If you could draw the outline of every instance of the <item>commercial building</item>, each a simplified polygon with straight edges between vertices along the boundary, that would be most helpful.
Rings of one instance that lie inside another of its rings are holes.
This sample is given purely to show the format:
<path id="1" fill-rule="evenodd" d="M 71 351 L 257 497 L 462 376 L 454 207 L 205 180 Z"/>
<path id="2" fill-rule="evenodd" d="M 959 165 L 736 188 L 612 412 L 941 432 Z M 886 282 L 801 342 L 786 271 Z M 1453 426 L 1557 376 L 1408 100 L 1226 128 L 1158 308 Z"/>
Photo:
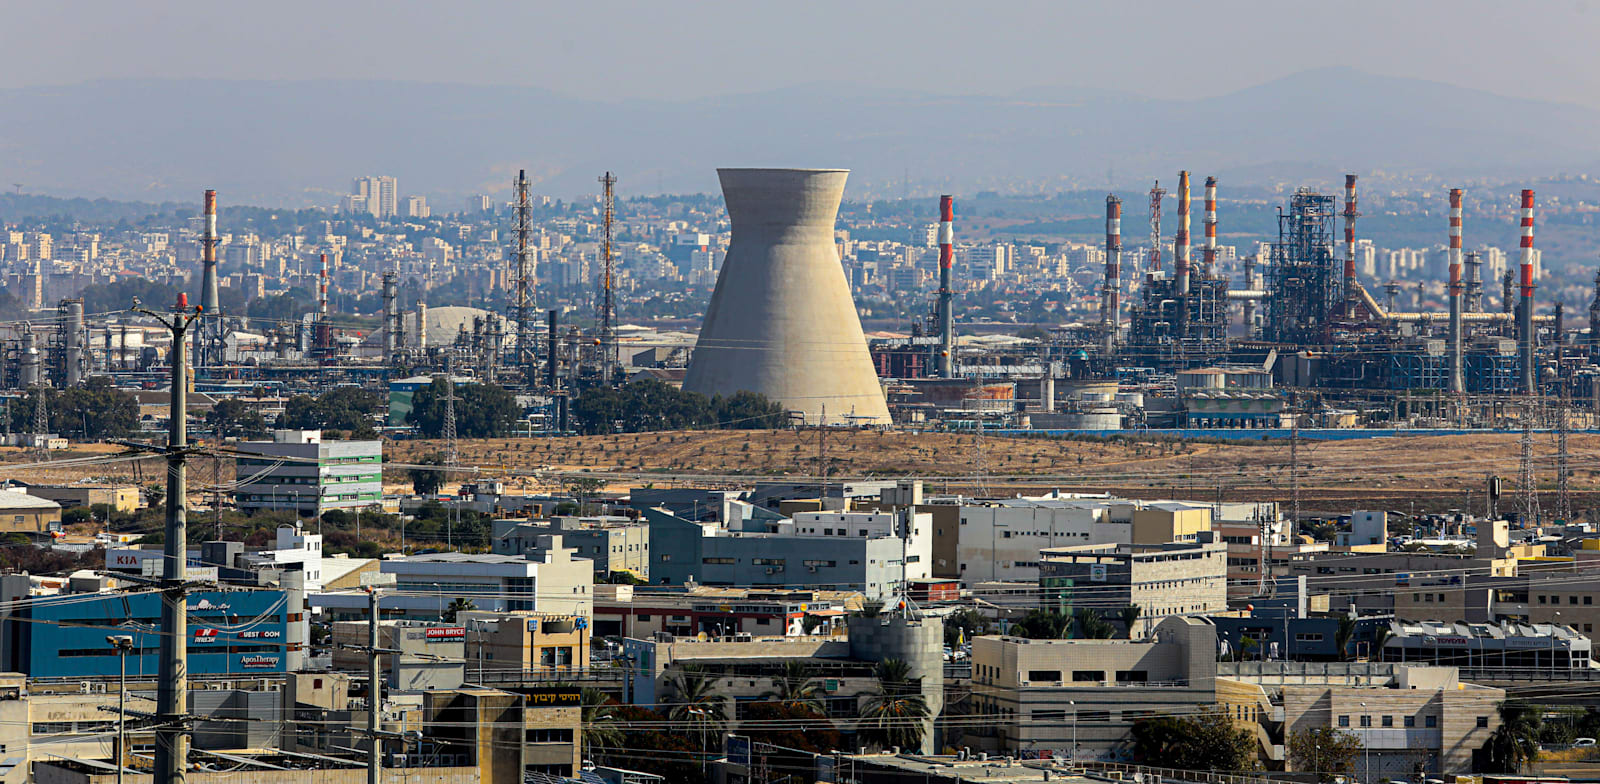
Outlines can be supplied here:
<path id="1" fill-rule="evenodd" d="M 54 501 L 26 493 L 22 487 L 0 490 L 0 535 L 22 534 L 35 538 L 47 537 L 53 532 L 61 530 L 61 505 Z"/>
<path id="2" fill-rule="evenodd" d="M 155 674 L 158 662 L 161 597 L 154 592 L 104 593 L 36 597 L 0 618 L 0 670 L 26 673 L 30 678 L 101 678 L 118 676 L 121 664 L 117 651 L 107 644 L 106 635 L 125 634 L 134 637 L 134 650 L 126 657 L 129 677 Z M 189 634 L 186 644 L 191 675 L 254 674 L 282 673 L 305 667 L 307 635 L 303 590 L 296 588 L 284 590 L 216 591 L 188 594 Z"/>
<path id="3" fill-rule="evenodd" d="M 1128 749 L 1130 731 L 1136 721 L 1167 713 L 1185 714 L 1216 702 L 1217 640 L 1215 628 L 1205 619 L 1174 617 L 1161 622 L 1147 640 L 1031 639 L 1007 636 L 982 636 L 972 640 L 972 709 L 982 720 L 969 725 L 960 744 L 990 752 L 1015 753 L 1023 751 L 1091 758 L 1113 756 Z"/>
<path id="4" fill-rule="evenodd" d="M 407 690 L 459 688 L 465 681 L 464 655 L 466 639 L 466 627 L 453 623 L 429 622 L 410 620 L 381 620 L 379 626 L 379 647 L 387 652 L 379 657 L 379 666 L 386 688 Z M 366 647 L 369 643 L 370 625 L 369 621 L 340 621 L 332 624 L 333 646 L 332 662 L 334 669 L 344 672 L 365 672 L 369 662 Z"/>
<path id="5" fill-rule="evenodd" d="M 1542 670 L 1557 673 L 1565 670 L 1588 671 L 1591 665 L 1591 640 L 1567 626 L 1552 624 L 1523 625 L 1506 622 L 1498 624 L 1393 621 L 1390 628 L 1390 634 L 1380 652 L 1383 661 L 1452 666 L 1471 669 Z"/>
<path id="6" fill-rule="evenodd" d="M 1126 607 L 1137 606 L 1141 613 L 1135 634 L 1145 632 L 1167 616 L 1205 616 L 1227 610 L 1226 545 L 1210 541 L 1210 534 L 1204 534 L 1200 543 L 1171 543 L 1156 545 L 1089 545 L 1042 550 L 1039 584 L 1041 602 L 1066 613 L 1082 607 L 1111 615 Z"/>
<path id="7" fill-rule="evenodd" d="M 539 541 L 541 537 L 559 536 L 563 545 L 572 548 L 577 556 L 592 561 L 595 574 L 603 578 L 613 572 L 626 572 L 645 580 L 649 580 L 649 532 L 644 524 L 626 517 L 581 517 L 559 516 L 546 521 L 527 522 L 512 520 L 494 520 L 492 548 L 495 554 L 537 556 L 541 551 Z"/>
<path id="8" fill-rule="evenodd" d="M 589 617 L 581 615 L 556 615 L 528 612 L 506 613 L 462 611 L 456 619 L 466 630 L 466 655 L 469 677 L 482 684 L 486 678 L 495 679 L 538 677 L 549 681 L 574 676 L 588 667 L 591 635 Z"/>
<path id="9" fill-rule="evenodd" d="M 593 609 L 593 572 L 588 560 L 575 558 L 572 550 L 556 543 L 538 560 L 502 555 L 458 553 L 436 553 L 386 559 L 379 564 L 379 573 L 394 576 L 397 592 L 380 597 L 384 616 L 439 620 L 445 617 L 455 599 L 470 600 L 474 609 L 495 612 L 534 612 L 591 617 Z M 312 597 L 312 603 L 336 620 L 367 618 L 367 597 L 352 593 L 324 593 Z"/>
<path id="10" fill-rule="evenodd" d="M 47 485 L 29 484 L 24 487 L 27 494 L 56 502 L 62 509 L 84 506 L 107 505 L 117 512 L 132 513 L 142 506 L 141 490 L 137 487 L 129 485 L 120 486 L 76 484 L 64 485 Z"/>
<path id="11" fill-rule="evenodd" d="M 843 519 L 831 526 L 817 521 L 804 527 L 817 527 L 817 533 L 797 533 L 785 522 L 787 533 L 730 530 L 712 522 L 707 523 L 688 521 L 658 509 L 644 510 L 650 530 L 651 582 L 660 585 L 685 585 L 691 582 L 711 586 L 804 587 L 826 590 L 858 590 L 871 599 L 882 599 L 896 595 L 907 580 L 927 578 L 931 551 L 927 546 L 914 550 L 909 543 L 886 528 L 870 528 L 865 536 Z"/>
<path id="12" fill-rule="evenodd" d="M 236 458 L 236 470 L 240 483 L 234 495 L 239 511 L 249 514 L 262 511 L 287 510 L 306 517 L 316 517 L 331 509 L 357 509 L 381 503 L 382 497 L 382 441 L 322 441 L 321 431 L 276 430 L 272 441 L 239 442 L 235 449 L 260 456 Z"/>
<path id="13" fill-rule="evenodd" d="M 864 598 L 861 592 L 796 589 L 765 589 L 701 586 L 673 589 L 619 585 L 595 585 L 594 635 L 648 638 L 660 633 L 690 638 L 702 633 L 711 637 L 827 635 L 843 628 L 846 615 L 863 607 Z"/>

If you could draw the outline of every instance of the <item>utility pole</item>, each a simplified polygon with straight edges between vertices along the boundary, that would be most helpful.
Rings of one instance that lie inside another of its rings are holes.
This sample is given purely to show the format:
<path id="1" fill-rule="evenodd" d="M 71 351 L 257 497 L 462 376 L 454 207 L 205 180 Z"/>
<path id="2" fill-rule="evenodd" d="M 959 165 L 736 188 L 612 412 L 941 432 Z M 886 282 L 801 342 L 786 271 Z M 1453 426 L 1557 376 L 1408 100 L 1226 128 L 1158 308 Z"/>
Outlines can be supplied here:
<path id="1" fill-rule="evenodd" d="M 1563 385 L 1557 411 L 1557 435 L 1558 461 L 1557 465 L 1558 479 L 1558 506 L 1556 511 L 1558 519 L 1563 522 L 1572 520 L 1572 509 L 1569 486 L 1571 473 L 1570 466 L 1569 437 L 1570 427 L 1569 412 L 1565 386 Z"/>
<path id="2" fill-rule="evenodd" d="M 447 355 L 446 370 L 444 377 L 446 395 L 444 399 L 445 409 L 443 428 L 443 436 L 446 442 L 446 469 L 444 478 L 447 483 L 451 479 L 452 470 L 459 461 L 459 453 L 455 404 L 457 400 L 455 394 L 450 362 Z M 453 528 L 455 523 L 459 522 L 459 490 L 451 505 L 451 515 L 447 521 L 447 546 L 453 547 Z"/>
<path id="3" fill-rule="evenodd" d="M 603 270 L 601 336 L 601 383 L 611 383 L 617 362 L 613 289 L 614 285 L 612 243 L 612 227 L 614 215 L 614 186 L 617 178 L 607 171 L 599 180 L 603 187 Z"/>
<path id="4" fill-rule="evenodd" d="M 187 772 L 189 739 L 186 713 L 187 693 L 187 636 L 186 513 L 186 394 L 187 376 L 184 346 L 185 332 L 201 314 L 201 308 L 188 309 L 186 294 L 180 293 L 168 317 L 135 305 L 132 310 L 153 317 L 172 333 L 169 439 L 165 452 L 167 459 L 166 519 L 164 548 L 164 574 L 161 583 L 163 596 L 156 718 L 157 722 L 154 773 L 154 784 L 184 784 Z"/>
<path id="5" fill-rule="evenodd" d="M 1536 524 L 1539 513 L 1532 454 L 1534 415 L 1534 403 L 1531 397 L 1525 400 L 1521 415 L 1522 431 L 1520 442 L 1521 454 L 1519 474 L 1519 489 L 1521 496 L 1521 510 L 1523 526 Z"/>
<path id="6" fill-rule="evenodd" d="M 379 734 L 381 706 L 381 682 L 379 662 L 379 635 L 380 629 L 379 590 L 375 587 L 369 589 L 368 668 L 368 705 L 367 728 L 369 739 L 367 784 L 380 784 L 381 774 L 381 746 Z"/>

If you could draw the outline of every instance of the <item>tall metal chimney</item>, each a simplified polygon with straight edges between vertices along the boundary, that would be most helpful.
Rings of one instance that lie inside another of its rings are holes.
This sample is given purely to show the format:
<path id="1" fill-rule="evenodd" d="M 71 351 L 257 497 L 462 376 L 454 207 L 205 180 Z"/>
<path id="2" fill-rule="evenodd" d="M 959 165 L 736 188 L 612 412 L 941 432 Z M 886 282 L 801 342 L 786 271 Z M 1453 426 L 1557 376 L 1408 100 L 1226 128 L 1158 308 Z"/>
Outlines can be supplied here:
<path id="1" fill-rule="evenodd" d="M 951 195 L 941 195 L 940 200 L 940 221 L 938 235 L 940 278 L 938 313 L 940 336 L 940 353 L 939 366 L 940 374 L 946 378 L 954 378 L 956 374 L 956 357 L 953 318 L 952 268 L 953 262 L 953 199 Z"/>
<path id="2" fill-rule="evenodd" d="M 1534 190 L 1524 188 L 1521 192 L 1521 285 L 1520 308 L 1517 314 L 1523 393 L 1529 395 L 1535 394 L 1535 385 L 1533 316 L 1534 302 Z"/>
<path id="3" fill-rule="evenodd" d="M 381 294 L 383 317 L 382 329 L 383 333 L 383 362 L 394 362 L 397 350 L 397 335 L 399 331 L 399 318 L 396 303 L 396 275 L 392 272 L 385 272 L 382 277 Z"/>
<path id="4" fill-rule="evenodd" d="M 1347 313 L 1352 310 L 1358 299 L 1357 287 L 1355 223 L 1359 213 L 1357 209 L 1357 174 L 1346 174 L 1345 181 L 1344 240 L 1345 244 L 1344 277 L 1344 292 L 1347 303 Z"/>
<path id="5" fill-rule="evenodd" d="M 29 322 L 22 322 L 22 352 L 19 383 L 24 390 L 41 385 L 41 360 L 37 347 L 37 339 Z"/>
<path id="6" fill-rule="evenodd" d="M 204 191 L 204 223 L 202 241 L 202 258 L 203 266 L 201 291 L 202 327 L 195 339 L 195 352 L 200 361 L 196 362 L 197 367 L 220 363 L 220 358 L 215 356 L 216 347 L 220 340 L 221 320 L 217 271 L 216 247 L 218 243 L 216 190 L 209 189 Z"/>
<path id="7" fill-rule="evenodd" d="M 1461 189 L 1450 189 L 1449 194 L 1449 247 L 1448 252 L 1449 274 L 1449 324 L 1448 343 L 1449 365 L 1449 392 L 1456 394 L 1465 394 L 1463 361 L 1462 294 L 1462 226 L 1463 214 Z"/>
<path id="8" fill-rule="evenodd" d="M 1174 245 L 1174 257 L 1176 280 L 1176 294 L 1187 295 L 1190 289 L 1190 184 L 1188 171 L 1181 171 L 1178 189 L 1178 225 Z M 1180 312 L 1184 314 L 1187 310 L 1186 303 L 1180 303 Z"/>
<path id="9" fill-rule="evenodd" d="M 62 300 L 60 309 L 64 317 L 63 342 L 65 348 L 64 369 L 65 386 L 72 387 L 80 385 L 82 380 L 84 345 L 84 318 L 83 303 L 81 299 Z"/>
<path id="10" fill-rule="evenodd" d="M 1116 338 L 1120 326 L 1121 234 L 1121 201 L 1115 195 L 1106 196 L 1106 254 L 1104 287 L 1102 303 L 1102 315 L 1103 349 L 1106 356 L 1114 355 Z"/>
<path id="11" fill-rule="evenodd" d="M 1203 228 L 1205 244 L 1203 248 L 1203 276 L 1209 278 L 1216 274 L 1215 266 L 1217 245 L 1216 228 L 1217 223 L 1216 200 L 1216 187 L 1217 181 L 1214 176 L 1208 176 L 1205 183 Z"/>
<path id="12" fill-rule="evenodd" d="M 1253 337 L 1255 328 L 1256 299 L 1251 298 L 1243 300 L 1242 316 L 1243 324 L 1246 337 Z M 1253 253 L 1246 256 L 1243 261 L 1244 277 L 1244 288 L 1248 290 L 1257 290 L 1256 277 L 1257 254 Z"/>
<path id="13" fill-rule="evenodd" d="M 1590 364 L 1600 365 L 1600 270 L 1597 270 L 1595 277 L 1595 292 L 1589 308 L 1589 320 L 1590 332 L 1588 337 Z M 1597 408 L 1600 408 L 1600 402 L 1597 402 Z"/>

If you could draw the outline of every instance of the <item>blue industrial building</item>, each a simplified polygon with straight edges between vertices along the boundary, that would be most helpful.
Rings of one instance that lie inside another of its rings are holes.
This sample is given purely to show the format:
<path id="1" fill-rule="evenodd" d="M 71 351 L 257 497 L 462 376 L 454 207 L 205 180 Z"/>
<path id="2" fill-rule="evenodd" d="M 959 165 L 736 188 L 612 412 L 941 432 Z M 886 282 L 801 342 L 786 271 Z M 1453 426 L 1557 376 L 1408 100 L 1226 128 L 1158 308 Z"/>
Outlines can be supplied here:
<path id="1" fill-rule="evenodd" d="M 40 597 L 27 602 L 9 616 L 0 617 L 0 669 L 24 673 L 33 678 L 73 678 L 118 677 L 120 658 L 105 638 L 123 634 L 133 638 L 133 652 L 128 655 L 127 670 L 129 678 L 156 675 L 159 661 L 161 596 L 154 593 L 96 593 Z M 191 675 L 245 675 L 279 673 L 304 668 L 306 628 L 302 590 L 253 590 L 191 593 L 188 597 L 188 667 Z"/>

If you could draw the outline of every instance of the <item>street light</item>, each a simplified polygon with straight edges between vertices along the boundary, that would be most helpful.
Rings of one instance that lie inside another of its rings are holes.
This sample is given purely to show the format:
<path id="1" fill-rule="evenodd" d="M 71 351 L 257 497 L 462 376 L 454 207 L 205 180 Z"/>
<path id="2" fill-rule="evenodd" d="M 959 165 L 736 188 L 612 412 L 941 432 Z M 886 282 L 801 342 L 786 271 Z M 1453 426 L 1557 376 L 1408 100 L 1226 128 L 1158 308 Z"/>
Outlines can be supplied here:
<path id="1" fill-rule="evenodd" d="M 128 653 L 132 651 L 134 642 L 133 637 L 128 635 L 114 635 L 105 637 L 108 644 L 117 651 L 120 666 L 117 726 L 118 737 L 116 751 L 117 784 L 122 784 L 123 778 L 124 761 L 126 757 L 125 715 L 126 685 L 126 660 Z"/>
<path id="2" fill-rule="evenodd" d="M 1365 771 L 1363 778 L 1364 784 L 1370 784 L 1371 780 L 1370 771 L 1370 738 L 1371 722 L 1370 717 L 1366 712 L 1367 705 L 1364 701 L 1358 704 L 1363 709 L 1360 719 L 1363 726 L 1363 740 L 1364 762 Z"/>

